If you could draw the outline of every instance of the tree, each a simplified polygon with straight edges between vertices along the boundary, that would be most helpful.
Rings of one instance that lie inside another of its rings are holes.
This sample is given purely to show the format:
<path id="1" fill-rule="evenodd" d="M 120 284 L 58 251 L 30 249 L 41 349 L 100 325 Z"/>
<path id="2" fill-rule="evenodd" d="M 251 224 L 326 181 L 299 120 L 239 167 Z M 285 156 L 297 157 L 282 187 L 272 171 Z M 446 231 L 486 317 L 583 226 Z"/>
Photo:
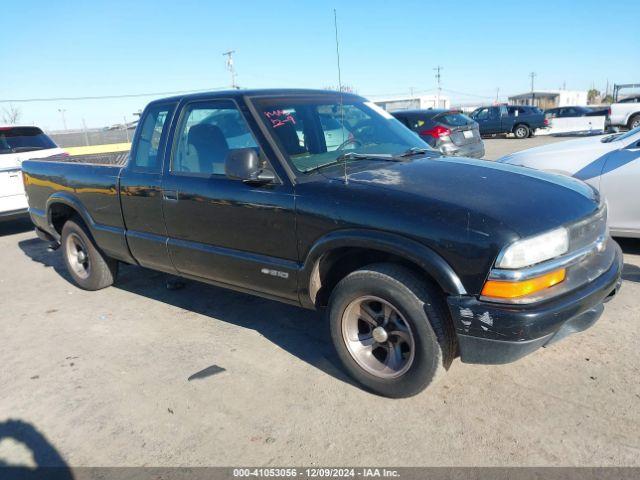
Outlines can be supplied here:
<path id="1" fill-rule="evenodd" d="M 357 90 L 353 87 L 349 85 L 342 85 L 341 91 L 344 93 L 353 93 L 353 94 L 357 93 Z M 340 91 L 340 88 L 336 86 L 326 86 L 322 88 L 325 90 Z"/>
<path id="2" fill-rule="evenodd" d="M 2 122 L 8 124 L 12 125 L 17 124 L 20 119 L 21 115 L 20 109 L 12 104 L 10 104 L 8 108 L 3 108 L 1 118 Z"/>
<path id="3" fill-rule="evenodd" d="M 594 88 L 588 90 L 587 96 L 588 98 L 588 103 L 594 103 L 599 96 L 600 98 L 600 91 Z"/>

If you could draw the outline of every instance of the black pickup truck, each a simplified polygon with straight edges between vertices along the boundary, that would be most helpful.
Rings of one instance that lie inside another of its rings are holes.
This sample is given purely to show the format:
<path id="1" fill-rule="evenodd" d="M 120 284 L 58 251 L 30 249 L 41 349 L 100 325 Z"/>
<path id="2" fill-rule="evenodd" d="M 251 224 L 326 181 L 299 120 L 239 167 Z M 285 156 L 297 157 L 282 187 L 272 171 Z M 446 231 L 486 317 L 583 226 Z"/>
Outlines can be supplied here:
<path id="1" fill-rule="evenodd" d="M 480 135 L 512 134 L 519 139 L 527 138 L 534 135 L 536 130 L 544 128 L 548 126 L 548 122 L 543 111 L 537 107 L 529 106 L 522 106 L 500 105 L 498 106 L 482 107 L 475 110 L 470 114 L 471 118 L 479 124 Z"/>
<path id="2" fill-rule="evenodd" d="M 470 363 L 506 363 L 595 323 L 620 285 L 622 253 L 607 232 L 606 205 L 592 188 L 576 180 L 503 164 L 442 156 L 385 111 L 359 96 L 325 91 L 297 90 L 249 90 L 180 96 L 151 102 L 142 114 L 127 164 L 119 166 L 32 160 L 22 163 L 31 216 L 40 238 L 59 246 L 70 274 L 79 287 L 90 290 L 105 288 L 115 282 L 119 262 L 137 265 L 305 307 L 327 309 L 332 338 L 339 357 L 350 374 L 369 390 L 388 396 L 403 397 L 422 391 L 457 356 Z"/>

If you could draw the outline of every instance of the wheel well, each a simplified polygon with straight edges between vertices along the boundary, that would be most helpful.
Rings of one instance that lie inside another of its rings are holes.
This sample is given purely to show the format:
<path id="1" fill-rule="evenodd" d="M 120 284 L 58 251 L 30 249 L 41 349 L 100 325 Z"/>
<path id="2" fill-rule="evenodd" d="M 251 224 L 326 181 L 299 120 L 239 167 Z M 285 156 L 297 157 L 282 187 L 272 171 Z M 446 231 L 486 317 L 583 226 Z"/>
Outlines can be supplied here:
<path id="1" fill-rule="evenodd" d="M 74 208 L 62 203 L 56 203 L 51 205 L 49 210 L 51 223 L 54 228 L 58 234 L 61 234 L 64 223 L 68 220 L 73 217 L 80 217 L 78 213 Z"/>
<path id="2" fill-rule="evenodd" d="M 350 273 L 372 263 L 393 263 L 401 265 L 413 272 L 420 278 L 426 279 L 440 288 L 438 284 L 428 272 L 410 260 L 398 255 L 380 250 L 357 247 L 342 247 L 330 251 L 321 257 L 317 262 L 313 271 L 309 293 L 317 306 L 322 307 L 327 305 L 331 293 L 340 280 Z"/>
<path id="3" fill-rule="evenodd" d="M 628 119 L 627 125 L 630 130 L 631 128 L 631 126 L 635 118 L 640 117 L 640 112 L 636 112 L 636 113 L 631 114 Z"/>

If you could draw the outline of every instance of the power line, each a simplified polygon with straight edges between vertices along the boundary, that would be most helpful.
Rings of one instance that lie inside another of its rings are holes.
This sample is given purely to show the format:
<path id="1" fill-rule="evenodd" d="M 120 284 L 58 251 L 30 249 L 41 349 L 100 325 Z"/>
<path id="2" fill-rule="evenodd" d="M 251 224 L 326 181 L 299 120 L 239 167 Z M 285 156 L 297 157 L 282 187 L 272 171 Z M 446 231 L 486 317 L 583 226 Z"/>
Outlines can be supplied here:
<path id="1" fill-rule="evenodd" d="M 169 91 L 161 92 L 145 93 L 97 96 L 69 97 L 28 98 L 24 99 L 0 99 L 0 103 L 18 103 L 39 102 L 62 101 L 96 100 L 143 97 L 152 96 L 173 95 L 191 93 L 195 93 L 218 90 L 223 90 L 228 87 L 213 87 L 215 88 L 210 88 L 191 90 Z"/>

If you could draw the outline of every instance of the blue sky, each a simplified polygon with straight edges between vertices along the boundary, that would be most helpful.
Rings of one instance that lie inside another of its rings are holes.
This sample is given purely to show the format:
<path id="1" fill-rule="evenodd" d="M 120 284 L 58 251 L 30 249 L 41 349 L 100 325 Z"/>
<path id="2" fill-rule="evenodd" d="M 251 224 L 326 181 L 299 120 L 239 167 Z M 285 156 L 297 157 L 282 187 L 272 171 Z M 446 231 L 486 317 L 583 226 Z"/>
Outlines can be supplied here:
<path id="1" fill-rule="evenodd" d="M 222 52 L 234 48 L 238 83 L 244 87 L 301 87 L 320 88 L 337 84 L 332 8 L 338 8 L 343 82 L 364 95 L 404 93 L 435 89 L 434 66 L 442 65 L 442 86 L 455 102 L 490 102 L 499 86 L 501 98 L 530 89 L 529 72 L 535 71 L 537 89 L 556 89 L 565 84 L 568 89 L 604 88 L 606 84 L 640 82 L 640 0 L 515 2 L 511 1 L 357 1 L 345 2 L 303 1 L 148 1 L 65 1 L 33 0 L 26 2 L 3 2 L 0 12 L 0 99 L 15 99 L 128 94 L 227 87 L 230 83 Z M 22 111 L 22 121 L 55 130 L 63 126 L 58 108 L 65 108 L 68 128 L 80 128 L 83 117 L 90 127 L 116 123 L 144 106 L 152 97 L 126 99 L 15 103 Z"/>

